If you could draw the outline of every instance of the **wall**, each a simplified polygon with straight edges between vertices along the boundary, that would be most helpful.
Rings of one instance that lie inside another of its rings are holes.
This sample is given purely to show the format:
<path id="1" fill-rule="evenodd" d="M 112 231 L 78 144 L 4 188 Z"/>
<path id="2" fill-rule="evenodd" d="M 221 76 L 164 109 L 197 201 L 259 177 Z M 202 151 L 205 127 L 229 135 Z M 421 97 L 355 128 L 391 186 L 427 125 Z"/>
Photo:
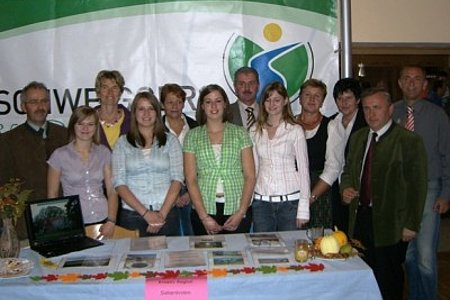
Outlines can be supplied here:
<path id="1" fill-rule="evenodd" d="M 446 43 L 450 46 L 450 0 L 351 0 L 352 16 L 352 38 L 354 43 Z"/>

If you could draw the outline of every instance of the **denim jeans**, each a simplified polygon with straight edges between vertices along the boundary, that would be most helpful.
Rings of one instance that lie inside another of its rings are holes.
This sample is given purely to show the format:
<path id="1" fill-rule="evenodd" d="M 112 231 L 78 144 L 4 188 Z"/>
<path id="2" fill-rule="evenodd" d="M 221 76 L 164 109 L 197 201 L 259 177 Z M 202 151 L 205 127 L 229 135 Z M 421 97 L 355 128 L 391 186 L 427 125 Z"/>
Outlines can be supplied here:
<path id="1" fill-rule="evenodd" d="M 176 208 L 172 208 L 168 214 L 165 223 L 158 233 L 152 234 L 147 231 L 148 224 L 142 216 L 135 211 L 133 211 L 126 209 L 122 210 L 118 220 L 118 225 L 122 226 L 122 227 L 133 230 L 138 229 L 139 231 L 140 237 L 156 235 L 177 236 L 179 231 L 178 212 Z"/>
<path id="2" fill-rule="evenodd" d="M 179 235 L 182 236 L 189 236 L 194 234 L 191 221 L 191 214 L 192 206 L 190 203 L 182 207 L 177 207 L 178 213 L 179 214 L 180 230 Z"/>
<path id="3" fill-rule="evenodd" d="M 252 204 L 253 212 L 253 228 L 254 232 L 266 232 L 285 231 L 296 230 L 296 218 L 297 214 L 298 200 L 294 201 L 273 202 L 269 202 L 258 200 L 254 200 Z"/>
<path id="4" fill-rule="evenodd" d="M 194 235 L 191 219 L 192 204 L 188 202 L 188 204 L 182 207 L 177 207 L 178 212 L 179 224 L 179 235 L 182 236 L 187 236 Z M 179 195 L 181 196 L 188 192 L 186 186 L 182 186 L 181 190 Z"/>
<path id="5" fill-rule="evenodd" d="M 428 191 L 419 232 L 416 238 L 409 243 L 406 256 L 405 265 L 407 273 L 408 285 L 408 293 L 409 299 L 437 299 L 437 253 L 439 237 L 440 219 L 440 215 L 433 211 L 433 206 L 441 190 L 441 186 L 440 181 L 428 181 Z"/>

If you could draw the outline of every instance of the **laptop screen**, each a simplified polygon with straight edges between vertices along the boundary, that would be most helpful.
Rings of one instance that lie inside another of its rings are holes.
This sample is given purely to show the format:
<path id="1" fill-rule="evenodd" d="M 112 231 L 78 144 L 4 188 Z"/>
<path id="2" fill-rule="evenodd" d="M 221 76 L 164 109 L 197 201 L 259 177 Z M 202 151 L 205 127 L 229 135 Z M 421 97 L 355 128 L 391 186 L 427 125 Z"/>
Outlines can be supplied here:
<path id="1" fill-rule="evenodd" d="M 48 199 L 39 200 L 30 202 L 27 207 L 26 216 L 27 227 L 30 244 L 34 246 L 49 244 L 76 237 L 83 237 L 85 234 L 80 202 L 78 195 L 74 195 Z"/>

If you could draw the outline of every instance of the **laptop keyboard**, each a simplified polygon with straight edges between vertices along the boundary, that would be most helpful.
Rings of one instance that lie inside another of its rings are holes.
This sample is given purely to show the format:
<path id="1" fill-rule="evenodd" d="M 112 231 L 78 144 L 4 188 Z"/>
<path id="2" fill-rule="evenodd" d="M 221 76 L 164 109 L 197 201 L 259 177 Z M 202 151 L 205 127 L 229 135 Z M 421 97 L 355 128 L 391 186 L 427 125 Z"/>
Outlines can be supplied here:
<path id="1" fill-rule="evenodd" d="M 40 251 L 39 251 L 43 256 L 48 257 L 58 256 L 72 252 L 78 251 L 102 245 L 104 244 L 100 242 L 92 239 L 87 238 L 83 238 L 83 239 L 75 241 L 65 241 L 58 244 L 46 247 Z"/>

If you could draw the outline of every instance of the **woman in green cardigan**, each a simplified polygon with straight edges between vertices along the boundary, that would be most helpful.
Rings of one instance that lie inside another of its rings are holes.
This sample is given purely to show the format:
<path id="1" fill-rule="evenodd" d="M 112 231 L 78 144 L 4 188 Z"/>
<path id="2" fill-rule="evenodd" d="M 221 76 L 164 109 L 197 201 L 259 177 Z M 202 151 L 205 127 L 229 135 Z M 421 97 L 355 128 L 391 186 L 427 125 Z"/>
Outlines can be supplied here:
<path id="1" fill-rule="evenodd" d="M 184 142 L 184 167 L 186 182 L 194 208 L 191 216 L 194 233 L 198 235 L 224 233 L 240 233 L 249 232 L 252 220 L 250 207 L 255 181 L 255 170 L 252 151 L 252 141 L 243 127 L 229 123 L 229 100 L 224 90 L 220 86 L 212 84 L 205 87 L 200 91 L 197 113 L 197 120 L 200 126 L 189 131 Z"/>

